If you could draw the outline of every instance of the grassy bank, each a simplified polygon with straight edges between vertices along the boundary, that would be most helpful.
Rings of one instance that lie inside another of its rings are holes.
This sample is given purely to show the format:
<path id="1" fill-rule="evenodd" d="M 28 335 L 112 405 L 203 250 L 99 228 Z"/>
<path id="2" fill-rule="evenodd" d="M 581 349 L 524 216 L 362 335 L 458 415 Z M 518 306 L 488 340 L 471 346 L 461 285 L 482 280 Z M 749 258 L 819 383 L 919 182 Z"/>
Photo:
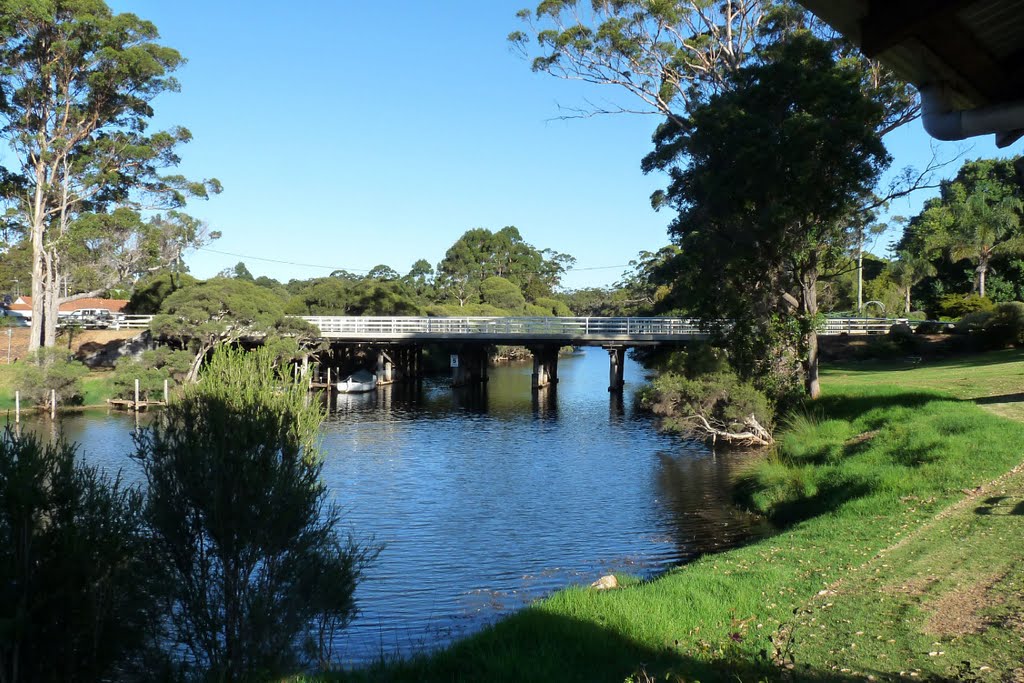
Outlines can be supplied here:
<path id="1" fill-rule="evenodd" d="M 107 370 L 93 371 L 82 380 L 83 396 L 83 406 L 101 406 L 106 404 L 106 399 L 113 397 L 113 388 L 110 381 L 111 373 L 108 369 Z M 15 392 L 18 388 L 15 376 L 15 366 L 0 366 L 0 411 L 14 410 L 15 402 Z M 26 410 L 33 407 L 23 399 L 22 406 Z"/>
<path id="2" fill-rule="evenodd" d="M 1003 419 L 975 403 L 1010 404 L 1024 372 L 1024 354 L 1005 352 L 922 367 L 846 366 L 825 372 L 825 396 L 805 415 L 793 419 L 777 453 L 753 466 L 742 486 L 749 504 L 788 527 L 783 533 L 747 547 L 703 559 L 650 582 L 631 582 L 626 589 L 601 593 L 580 587 L 565 590 L 438 654 L 341 677 L 354 680 L 601 681 L 647 680 L 866 680 L 1020 680 L 1024 651 L 1021 588 L 1024 583 L 1024 473 L 1007 474 L 1024 459 L 1024 425 Z"/>

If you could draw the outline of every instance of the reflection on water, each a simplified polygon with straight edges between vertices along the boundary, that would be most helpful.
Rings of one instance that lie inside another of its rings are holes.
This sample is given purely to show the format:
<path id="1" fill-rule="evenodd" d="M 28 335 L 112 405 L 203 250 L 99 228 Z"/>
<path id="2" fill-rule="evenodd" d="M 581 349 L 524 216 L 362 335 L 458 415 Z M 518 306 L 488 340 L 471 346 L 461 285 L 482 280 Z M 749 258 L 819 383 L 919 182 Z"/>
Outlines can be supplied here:
<path id="1" fill-rule="evenodd" d="M 356 537 L 381 543 L 384 549 L 356 591 L 362 613 L 337 641 L 337 653 L 348 663 L 364 662 L 375 657 L 432 648 L 476 630 L 500 616 L 554 590 L 573 583 L 589 583 L 607 572 L 621 572 L 648 577 L 703 553 L 734 545 L 767 530 L 730 506 L 730 477 L 743 456 L 714 456 L 702 445 L 654 431 L 648 417 L 637 413 L 632 392 L 643 380 L 639 367 L 627 361 L 625 396 L 608 395 L 608 355 L 599 349 L 559 359 L 559 385 L 531 393 L 529 364 L 493 367 L 487 386 L 452 389 L 442 380 L 380 387 L 376 392 L 335 396 L 323 430 L 324 478 Z M 69 415 L 60 422 L 66 437 L 81 443 L 86 459 L 137 479 L 138 471 L 126 455 L 132 451 L 133 415 L 99 413 Z M 49 420 L 33 422 L 35 429 L 48 430 Z"/>

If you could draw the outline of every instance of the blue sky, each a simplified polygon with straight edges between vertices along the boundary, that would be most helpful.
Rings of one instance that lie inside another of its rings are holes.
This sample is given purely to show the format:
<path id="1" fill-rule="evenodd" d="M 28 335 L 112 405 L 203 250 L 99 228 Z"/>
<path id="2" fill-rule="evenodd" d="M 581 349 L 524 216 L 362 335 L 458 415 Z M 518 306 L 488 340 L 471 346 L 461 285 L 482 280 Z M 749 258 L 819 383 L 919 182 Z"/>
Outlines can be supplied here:
<path id="1" fill-rule="evenodd" d="M 658 120 L 655 116 L 611 116 L 559 121 L 559 106 L 579 106 L 585 99 L 630 101 L 615 90 L 583 86 L 535 73 L 507 47 L 506 34 L 520 27 L 514 12 L 530 3 L 524 0 L 447 0 L 376 3 L 318 0 L 288 3 L 182 0 L 159 2 L 111 1 L 114 11 L 131 11 L 157 24 L 164 43 L 181 51 L 190 62 L 177 73 L 183 91 L 162 96 L 155 104 L 157 126 L 184 125 L 195 139 L 183 149 L 181 171 L 192 177 L 219 177 L 224 193 L 189 209 L 224 237 L 186 259 L 195 276 L 207 278 L 243 259 L 252 273 L 284 280 L 322 276 L 339 267 L 356 272 L 384 263 L 403 273 L 420 257 L 436 265 L 449 245 L 469 228 L 517 226 L 528 243 L 575 255 L 578 267 L 562 281 L 569 288 L 612 284 L 638 252 L 664 246 L 669 215 L 651 210 L 648 197 L 663 181 L 658 175 L 644 176 L 638 167 Z M 896 167 L 925 164 L 930 154 L 930 141 L 916 121 L 888 138 Z M 987 139 L 973 141 L 968 158 L 999 154 Z M 895 204 L 892 213 L 912 215 L 928 194 Z M 957 148 L 947 142 L 939 152 L 952 157 Z M 892 235 L 879 240 L 880 252 Z"/>

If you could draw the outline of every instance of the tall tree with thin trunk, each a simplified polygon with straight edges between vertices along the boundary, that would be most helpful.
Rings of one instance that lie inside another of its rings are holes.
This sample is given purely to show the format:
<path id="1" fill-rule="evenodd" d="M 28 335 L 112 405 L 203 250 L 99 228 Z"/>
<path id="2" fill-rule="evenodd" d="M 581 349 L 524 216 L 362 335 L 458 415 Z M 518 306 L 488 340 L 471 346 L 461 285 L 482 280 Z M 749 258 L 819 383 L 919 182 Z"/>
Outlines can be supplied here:
<path id="1" fill-rule="evenodd" d="M 114 14 L 103 0 L 5 0 L 0 13 L 0 119 L 3 137 L 10 143 L 13 161 L 4 175 L 4 197 L 31 241 L 33 314 L 30 348 L 54 345 L 61 284 L 67 270 L 65 246 L 77 220 L 86 213 L 104 213 L 114 206 L 179 209 L 189 196 L 203 196 L 220 189 L 217 181 L 191 182 L 180 176 L 163 174 L 178 163 L 175 148 L 192 137 L 184 127 L 154 132 L 146 130 L 153 115 L 152 100 L 162 93 L 179 89 L 171 74 L 184 62 L 178 51 L 159 44 L 156 26 L 131 14 Z"/>

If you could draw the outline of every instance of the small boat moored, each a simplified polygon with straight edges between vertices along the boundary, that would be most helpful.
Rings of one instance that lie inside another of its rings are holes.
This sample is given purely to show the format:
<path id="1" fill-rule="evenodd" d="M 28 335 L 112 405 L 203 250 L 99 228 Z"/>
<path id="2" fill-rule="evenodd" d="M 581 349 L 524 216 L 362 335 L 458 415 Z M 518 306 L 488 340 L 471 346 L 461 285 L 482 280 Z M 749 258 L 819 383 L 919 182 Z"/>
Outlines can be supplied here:
<path id="1" fill-rule="evenodd" d="M 359 370 L 343 380 L 337 382 L 336 389 L 338 393 L 362 393 L 372 391 L 376 388 L 377 382 L 376 375 L 366 370 Z"/>

